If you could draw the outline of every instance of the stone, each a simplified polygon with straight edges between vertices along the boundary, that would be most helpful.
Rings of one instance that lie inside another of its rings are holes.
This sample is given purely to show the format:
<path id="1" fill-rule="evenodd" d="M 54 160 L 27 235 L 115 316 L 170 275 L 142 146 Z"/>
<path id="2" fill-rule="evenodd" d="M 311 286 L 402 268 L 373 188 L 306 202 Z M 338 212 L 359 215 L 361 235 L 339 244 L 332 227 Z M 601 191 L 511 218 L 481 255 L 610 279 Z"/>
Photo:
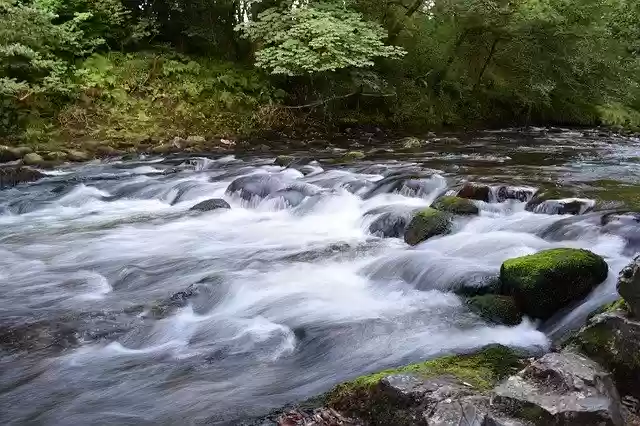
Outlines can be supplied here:
<path id="1" fill-rule="evenodd" d="M 352 151 L 345 153 L 340 159 L 341 162 L 343 162 L 347 163 L 356 161 L 364 159 L 367 156 L 361 151 Z"/>
<path id="2" fill-rule="evenodd" d="M 561 248 L 543 251 L 530 255 L 507 260 L 502 264 L 500 272 L 500 279 L 502 283 L 502 294 L 513 296 L 518 306 L 524 314 L 534 318 L 547 319 L 561 309 L 586 297 L 594 288 L 605 280 L 608 274 L 608 266 L 603 258 L 587 250 L 568 248 Z"/>
<path id="3" fill-rule="evenodd" d="M 267 174 L 255 174 L 238 178 L 229 185 L 226 191 L 228 195 L 238 194 L 243 199 L 247 201 L 258 199 L 262 199 L 275 192 L 287 188 L 287 182 L 277 177 Z"/>
<path id="4" fill-rule="evenodd" d="M 557 199 L 543 200 L 536 197 L 527 203 L 525 210 L 537 213 L 555 215 L 555 214 L 562 215 L 568 214 L 575 215 L 581 215 L 586 213 L 592 211 L 596 204 L 595 200 L 576 198 Z"/>
<path id="5" fill-rule="evenodd" d="M 0 148 L 0 162 L 2 163 L 16 161 L 21 159 L 28 153 L 32 152 L 30 148 L 26 147 L 12 147 L 1 145 Z"/>
<path id="6" fill-rule="evenodd" d="M 634 317 L 640 318 L 640 255 L 634 258 L 631 263 L 621 270 L 617 283 L 617 291 L 626 303 Z"/>
<path id="7" fill-rule="evenodd" d="M 559 353 L 550 353 L 533 362 L 522 371 L 499 384 L 493 391 L 492 403 L 499 409 L 516 417 L 530 421 L 537 425 L 588 426 L 623 426 L 623 421 L 620 400 L 610 374 L 594 361 L 572 351 L 566 350 Z"/>
<path id="8" fill-rule="evenodd" d="M 81 162 L 88 161 L 92 158 L 91 157 L 87 152 L 78 150 L 69 150 L 68 152 L 67 150 L 68 158 L 69 160 L 75 162 Z"/>
<path id="9" fill-rule="evenodd" d="M 0 166 L 0 188 L 4 188 L 14 186 L 21 183 L 36 181 L 46 176 L 38 170 L 29 167 L 19 166 Z"/>
<path id="10" fill-rule="evenodd" d="M 446 185 L 445 178 L 434 172 L 426 172 L 404 171 L 405 170 L 393 173 L 376 182 L 372 188 L 363 194 L 362 198 L 366 200 L 378 195 L 388 193 L 398 193 L 410 197 L 425 197 L 436 191 L 443 189 Z"/>
<path id="11" fill-rule="evenodd" d="M 280 155 L 274 160 L 274 164 L 282 167 L 286 167 L 293 163 L 296 159 L 292 156 L 288 155 Z"/>
<path id="12" fill-rule="evenodd" d="M 152 147 L 150 151 L 153 154 L 157 154 L 161 155 L 164 154 L 168 154 L 175 151 L 176 149 L 175 145 L 172 143 L 165 143 Z"/>
<path id="13" fill-rule="evenodd" d="M 463 198 L 483 201 L 488 202 L 490 201 L 491 191 L 491 187 L 487 185 L 468 182 L 458 191 L 457 196 Z"/>
<path id="14" fill-rule="evenodd" d="M 640 339 L 640 322 L 627 316 L 623 310 L 606 312 L 591 318 L 588 324 L 580 330 L 575 339 L 584 353 L 606 366 L 613 373 L 617 385 L 621 392 L 640 399 Z"/>
<path id="15" fill-rule="evenodd" d="M 438 210 L 458 215 L 479 215 L 479 209 L 473 202 L 468 199 L 452 196 L 443 196 L 435 201 L 432 207 Z"/>
<path id="16" fill-rule="evenodd" d="M 191 135 L 187 137 L 186 141 L 187 143 L 192 145 L 194 144 L 198 144 L 205 143 L 206 141 L 205 137 L 197 135 Z"/>
<path id="17" fill-rule="evenodd" d="M 418 212 L 412 219 L 407 227 L 404 235 L 404 239 L 407 244 L 414 246 L 426 240 L 435 236 L 447 234 L 451 232 L 452 224 L 450 213 L 443 212 L 432 208 L 428 208 Z"/>
<path id="18" fill-rule="evenodd" d="M 53 151 L 51 152 L 47 152 L 45 155 L 46 159 L 51 161 L 58 162 L 62 162 L 66 160 L 67 158 L 67 153 L 60 151 Z"/>
<path id="19" fill-rule="evenodd" d="M 227 202 L 221 199 L 210 199 L 199 203 L 194 206 L 190 208 L 190 211 L 199 211 L 204 212 L 219 209 L 230 209 L 231 207 Z"/>
<path id="20" fill-rule="evenodd" d="M 119 154 L 119 151 L 113 147 L 109 145 L 97 145 L 95 149 L 95 152 L 99 155 L 104 157 L 115 156 Z"/>
<path id="21" fill-rule="evenodd" d="M 45 161 L 42 156 L 36 153 L 29 153 L 24 156 L 22 160 L 25 165 L 42 165 Z"/>
<path id="22" fill-rule="evenodd" d="M 503 185 L 496 188 L 494 196 L 496 202 L 501 203 L 507 200 L 514 200 L 522 202 L 527 202 L 533 198 L 537 190 L 537 189 L 532 187 L 518 186 L 507 186 Z"/>
<path id="23" fill-rule="evenodd" d="M 427 142 L 418 138 L 414 137 L 405 137 L 399 141 L 399 143 L 403 150 L 411 151 L 414 150 L 418 150 L 425 146 Z"/>
<path id="24" fill-rule="evenodd" d="M 482 318 L 491 323 L 509 325 L 516 325 L 521 323 L 523 317 L 522 313 L 517 306 L 513 297 L 501 295 L 489 294 L 470 297 L 466 302 L 471 311 L 477 314 Z"/>

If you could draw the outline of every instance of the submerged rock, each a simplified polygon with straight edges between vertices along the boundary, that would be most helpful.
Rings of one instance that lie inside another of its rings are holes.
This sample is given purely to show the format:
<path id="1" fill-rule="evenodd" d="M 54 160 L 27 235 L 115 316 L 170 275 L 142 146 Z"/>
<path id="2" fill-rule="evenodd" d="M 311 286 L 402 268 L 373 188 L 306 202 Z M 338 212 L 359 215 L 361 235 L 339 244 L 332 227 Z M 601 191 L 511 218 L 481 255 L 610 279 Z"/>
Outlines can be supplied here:
<path id="1" fill-rule="evenodd" d="M 416 209 L 414 206 L 387 206 L 385 207 L 379 208 L 366 212 L 364 216 L 373 215 L 380 215 L 369 225 L 369 233 L 386 238 L 398 238 L 403 236 L 411 218 Z"/>
<path id="2" fill-rule="evenodd" d="M 399 193 L 411 197 L 421 197 L 430 195 L 435 191 L 441 190 L 445 188 L 446 184 L 443 177 L 433 172 L 400 171 L 390 174 L 381 180 L 376 182 L 374 186 L 363 195 L 363 199 L 369 199 L 377 195 L 388 193 Z"/>
<path id="3" fill-rule="evenodd" d="M 513 296 L 519 308 L 527 315 L 535 318 L 548 319 L 556 312 L 572 303 L 585 297 L 592 290 L 606 279 L 608 272 L 608 266 L 603 258 L 587 250 L 567 248 L 561 248 L 542 251 L 535 254 L 512 259 L 505 261 L 501 267 L 500 276 L 502 284 L 502 293 Z"/>
<path id="4" fill-rule="evenodd" d="M 413 246 L 418 244 L 434 236 L 447 234 L 451 231 L 452 223 L 450 214 L 431 208 L 427 208 L 417 213 L 412 219 L 405 232 L 404 237 L 406 243 Z"/>
<path id="5" fill-rule="evenodd" d="M 619 397 L 610 374 L 595 362 L 574 352 L 564 351 L 560 353 L 550 353 L 533 362 L 518 374 L 510 377 L 494 389 L 493 402 L 497 408 L 512 415 L 529 421 L 536 425 L 593 426 L 605 425 L 620 426 L 624 424 L 621 412 L 621 406 Z"/>
<path id="6" fill-rule="evenodd" d="M 219 209 L 230 209 L 231 207 L 225 200 L 221 199 L 210 199 L 199 203 L 190 208 L 191 211 L 199 211 L 203 212 L 208 211 Z"/>
<path id="7" fill-rule="evenodd" d="M 226 191 L 228 195 L 238 194 L 243 199 L 249 201 L 255 198 L 261 199 L 279 190 L 283 189 L 287 186 L 286 182 L 279 178 L 268 174 L 263 174 L 261 173 L 238 178 L 229 185 Z"/>
<path id="8" fill-rule="evenodd" d="M 444 196 L 435 201 L 432 207 L 438 210 L 454 214 L 461 215 L 479 215 L 479 209 L 473 202 L 468 199 L 452 196 Z"/>
<path id="9" fill-rule="evenodd" d="M 489 322 L 498 324 L 515 325 L 519 324 L 522 320 L 523 316 L 517 306 L 513 297 L 501 295 L 489 294 L 470 297 L 467 301 L 470 310 Z"/>
<path id="10" fill-rule="evenodd" d="M 617 283 L 617 290 L 626 303 L 634 317 L 640 318 L 640 256 L 636 256 L 630 264 L 623 268 L 619 275 Z"/>

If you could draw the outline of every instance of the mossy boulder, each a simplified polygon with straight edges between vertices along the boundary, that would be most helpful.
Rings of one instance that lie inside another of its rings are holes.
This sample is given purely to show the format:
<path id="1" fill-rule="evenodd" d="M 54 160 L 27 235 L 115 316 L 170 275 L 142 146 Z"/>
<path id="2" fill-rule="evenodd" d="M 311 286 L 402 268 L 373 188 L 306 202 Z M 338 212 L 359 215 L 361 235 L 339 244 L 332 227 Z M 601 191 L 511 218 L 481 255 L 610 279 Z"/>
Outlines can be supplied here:
<path id="1" fill-rule="evenodd" d="M 351 162 L 361 160 L 365 158 L 367 156 L 361 151 L 351 151 L 346 153 L 340 158 L 341 163 L 342 162 Z"/>
<path id="2" fill-rule="evenodd" d="M 454 214 L 461 215 L 479 215 L 479 209 L 471 200 L 458 197 L 454 196 L 444 196 L 435 201 L 432 207 L 438 210 Z"/>
<path id="3" fill-rule="evenodd" d="M 0 163 L 9 162 L 19 160 L 23 158 L 23 156 L 33 151 L 27 147 L 12 147 L 0 145 Z"/>
<path id="4" fill-rule="evenodd" d="M 67 152 L 69 161 L 80 162 L 88 161 L 91 157 L 87 152 L 78 150 L 70 150 L 68 151 Z"/>
<path id="5" fill-rule="evenodd" d="M 45 161 L 41 155 L 32 152 L 25 155 L 22 160 L 25 165 L 29 165 L 34 166 L 41 165 L 45 163 Z"/>
<path id="6" fill-rule="evenodd" d="M 636 318 L 640 318 L 640 256 L 636 256 L 626 267 L 622 269 L 619 275 L 617 283 L 617 288 L 618 292 L 622 297 L 631 314 Z"/>
<path id="7" fill-rule="evenodd" d="M 274 164 L 278 166 L 285 167 L 289 166 L 291 164 L 295 161 L 295 157 L 288 155 L 281 155 L 275 158 Z"/>
<path id="8" fill-rule="evenodd" d="M 484 319 L 491 323 L 509 325 L 518 325 L 522 320 L 523 314 L 518 308 L 513 297 L 493 294 L 475 296 L 467 299 L 467 304 L 470 309 Z"/>
<path id="9" fill-rule="evenodd" d="M 502 293 L 513 296 L 517 305 L 523 313 L 534 318 L 547 319 L 564 307 L 583 298 L 599 284 L 605 280 L 608 274 L 608 266 L 603 258 L 587 250 L 568 248 L 558 248 L 544 251 L 531 255 L 516 258 L 505 261 L 501 267 L 500 276 L 502 284 Z"/>
<path id="10" fill-rule="evenodd" d="M 44 155 L 47 160 L 55 162 L 62 162 L 67 160 L 67 153 L 60 151 L 50 151 L 52 152 L 48 152 Z"/>
<path id="11" fill-rule="evenodd" d="M 405 232 L 404 237 L 406 243 L 413 246 L 418 244 L 434 236 L 447 234 L 451 231 L 452 223 L 450 214 L 433 208 L 427 208 L 415 214 L 408 226 Z"/>
<path id="12" fill-rule="evenodd" d="M 493 344 L 474 354 L 445 357 L 380 372 L 359 378 L 337 386 L 326 395 L 326 404 L 340 412 L 358 417 L 370 425 L 399 426 L 420 424 L 423 413 L 432 410 L 447 398 L 471 393 L 486 394 L 501 380 L 515 372 L 522 365 L 519 356 L 509 348 Z"/>

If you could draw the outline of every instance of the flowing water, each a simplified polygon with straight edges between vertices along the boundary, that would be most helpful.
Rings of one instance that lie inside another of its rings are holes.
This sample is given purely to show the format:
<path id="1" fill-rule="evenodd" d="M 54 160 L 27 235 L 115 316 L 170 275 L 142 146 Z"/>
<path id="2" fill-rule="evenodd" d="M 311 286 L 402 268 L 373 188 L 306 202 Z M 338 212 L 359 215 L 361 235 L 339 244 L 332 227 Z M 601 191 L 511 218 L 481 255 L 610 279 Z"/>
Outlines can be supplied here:
<path id="1" fill-rule="evenodd" d="M 480 217 L 456 220 L 454 233 L 410 248 L 401 239 L 373 236 L 368 227 L 385 212 L 408 212 L 428 204 L 464 179 L 531 187 L 559 186 L 565 191 L 601 197 L 601 207 L 625 194 L 628 205 L 640 172 L 640 140 L 568 131 L 552 134 L 537 132 L 486 132 L 463 137 L 463 143 L 436 141 L 420 152 L 399 154 L 379 150 L 357 164 L 330 165 L 331 152 L 306 153 L 320 160 L 297 169 L 273 166 L 274 155 L 154 158 L 96 163 L 58 169 L 42 181 L 0 191 L 0 423 L 63 425 L 217 424 L 236 425 L 281 406 L 318 395 L 340 382 L 372 371 L 498 343 L 533 351 L 547 350 L 553 338 L 580 324 L 593 309 L 615 298 L 615 276 L 635 252 L 636 219 L 606 228 L 600 211 L 575 217 L 527 212 L 521 199 L 480 204 Z M 610 266 L 610 277 L 583 302 L 544 325 L 527 320 L 515 327 L 489 325 L 471 313 L 452 291 L 461 286 L 481 286 L 497 274 L 503 260 L 553 247 L 584 247 L 604 256 Z M 192 205 L 209 198 L 225 198 L 233 208 L 207 212 L 190 212 Z M 405 174 L 418 177 L 394 185 Z"/>

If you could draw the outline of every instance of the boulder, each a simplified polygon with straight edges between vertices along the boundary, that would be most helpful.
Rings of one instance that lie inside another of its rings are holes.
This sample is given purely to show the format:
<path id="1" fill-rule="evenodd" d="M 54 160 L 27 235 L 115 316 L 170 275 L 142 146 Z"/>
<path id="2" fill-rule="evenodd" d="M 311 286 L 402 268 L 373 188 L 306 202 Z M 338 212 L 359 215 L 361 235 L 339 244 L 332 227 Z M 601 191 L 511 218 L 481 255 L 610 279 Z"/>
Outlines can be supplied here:
<path id="1" fill-rule="evenodd" d="M 190 208 L 191 211 L 199 211 L 203 212 L 208 211 L 219 209 L 230 209 L 231 207 L 227 202 L 221 199 L 210 199 L 199 203 Z"/>
<path id="2" fill-rule="evenodd" d="M 496 201 L 500 203 L 509 200 L 516 200 L 522 202 L 526 202 L 532 199 L 537 190 L 537 189 L 532 187 L 514 186 L 505 186 L 503 185 L 496 188 L 494 196 Z"/>
<path id="3" fill-rule="evenodd" d="M 438 210 L 458 215 L 479 215 L 479 209 L 473 202 L 468 199 L 452 196 L 443 196 L 434 202 L 432 207 Z"/>
<path id="4" fill-rule="evenodd" d="M 526 210 L 531 212 L 554 215 L 554 214 L 563 215 L 565 214 L 578 215 L 584 214 L 592 210 L 596 206 L 595 200 L 575 198 L 557 199 L 543 200 L 539 198 L 535 198 L 529 201 L 525 207 Z"/>
<path id="5" fill-rule="evenodd" d="M 541 319 L 547 319 L 561 309 L 584 298 L 588 293 L 605 280 L 608 274 L 608 266 L 603 258 L 587 250 L 567 248 L 558 248 L 539 252 L 535 254 L 507 260 L 501 265 L 500 278 L 502 285 L 502 293 L 513 296 L 518 306 L 525 315 Z"/>
<path id="6" fill-rule="evenodd" d="M 0 148 L 0 163 L 16 161 L 22 159 L 24 156 L 32 151 L 29 147 L 11 147 L 2 145 Z"/>
<path id="7" fill-rule="evenodd" d="M 0 168 L 0 189 L 7 187 L 15 186 L 20 183 L 36 181 L 46 176 L 39 171 L 30 167 L 18 166 L 4 166 Z"/>
<path id="8" fill-rule="evenodd" d="M 428 208 L 418 212 L 412 219 L 407 227 L 404 235 L 404 239 L 407 244 L 414 246 L 434 236 L 447 234 L 451 232 L 452 222 L 450 214 L 432 208 Z"/>
<path id="9" fill-rule="evenodd" d="M 274 160 L 274 164 L 282 167 L 286 167 L 293 163 L 295 161 L 295 157 L 288 155 L 280 155 Z"/>
<path id="10" fill-rule="evenodd" d="M 367 156 L 361 151 L 351 151 L 346 153 L 340 158 L 341 163 L 342 162 L 347 163 L 356 161 L 364 159 Z"/>
<path id="11" fill-rule="evenodd" d="M 24 156 L 22 160 L 25 165 L 30 165 L 34 166 L 37 165 L 41 165 L 46 162 L 45 161 L 42 156 L 36 153 L 29 153 Z"/>
<path id="12" fill-rule="evenodd" d="M 611 310 L 591 318 L 588 324 L 580 330 L 575 339 L 584 353 L 606 366 L 613 374 L 620 393 L 631 395 L 637 399 L 640 398 L 640 322 L 635 319 L 628 317 L 624 310 Z"/>
<path id="13" fill-rule="evenodd" d="M 228 195 L 238 194 L 243 200 L 250 201 L 256 199 L 262 199 L 275 192 L 287 187 L 287 182 L 277 177 L 267 174 L 260 173 L 237 178 L 229 185 L 226 191 Z"/>
<path id="14" fill-rule="evenodd" d="M 419 150 L 427 144 L 427 141 L 414 137 L 405 137 L 398 142 L 402 149 L 408 151 Z"/>
<path id="15" fill-rule="evenodd" d="M 157 154 L 161 155 L 168 154 L 173 152 L 177 149 L 175 145 L 172 143 L 166 143 L 158 145 L 157 145 L 151 148 L 150 152 L 153 154 Z"/>
<path id="16" fill-rule="evenodd" d="M 87 152 L 78 150 L 69 150 L 68 152 L 67 150 L 68 158 L 69 160 L 75 162 L 81 162 L 88 161 L 92 158 L 91 157 Z"/>
<path id="17" fill-rule="evenodd" d="M 363 199 L 369 199 L 377 195 L 388 193 L 399 193 L 411 197 L 418 197 L 427 196 L 438 190 L 444 189 L 446 183 L 443 177 L 433 172 L 419 172 L 402 170 L 398 172 L 391 173 L 384 178 L 376 182 L 372 188 L 363 194 Z"/>
<path id="18" fill-rule="evenodd" d="M 513 372 L 520 364 L 519 358 L 511 349 L 494 344 L 474 354 L 445 357 L 361 377 L 336 387 L 326 396 L 329 406 L 339 411 L 363 420 L 365 424 L 385 426 L 442 425 L 489 425 L 490 420 L 505 417 L 489 412 L 490 405 L 487 394 L 494 385 Z M 465 414 L 470 416 L 480 423 L 469 423 L 464 421 Z"/>
<path id="19" fill-rule="evenodd" d="M 203 143 L 207 142 L 206 141 L 205 137 L 197 135 L 191 135 L 186 138 L 186 143 L 190 145 L 195 145 Z"/>
<path id="20" fill-rule="evenodd" d="M 487 185 L 468 182 L 457 192 L 457 197 L 482 201 L 489 202 L 491 195 L 491 187 Z"/>
<path id="21" fill-rule="evenodd" d="M 617 291 L 626 303 L 632 315 L 637 318 L 640 318 L 640 256 L 636 256 L 630 264 L 623 268 L 619 275 L 617 283 Z"/>
<path id="22" fill-rule="evenodd" d="M 522 320 L 523 315 L 518 308 L 513 297 L 501 295 L 489 294 L 470 297 L 466 302 L 471 311 L 475 313 L 487 321 L 491 323 L 509 325 L 518 325 Z"/>
<path id="23" fill-rule="evenodd" d="M 496 408 L 515 417 L 530 421 L 536 425 L 589 426 L 623 426 L 623 421 L 620 400 L 611 375 L 595 362 L 575 352 L 565 350 L 559 353 L 550 353 L 535 361 L 519 373 L 508 378 L 494 389 L 492 401 Z"/>
<path id="24" fill-rule="evenodd" d="M 44 155 L 47 160 L 54 162 L 61 162 L 66 161 L 67 157 L 67 153 L 66 152 L 58 151 L 52 151 L 50 152 L 46 152 Z"/>

